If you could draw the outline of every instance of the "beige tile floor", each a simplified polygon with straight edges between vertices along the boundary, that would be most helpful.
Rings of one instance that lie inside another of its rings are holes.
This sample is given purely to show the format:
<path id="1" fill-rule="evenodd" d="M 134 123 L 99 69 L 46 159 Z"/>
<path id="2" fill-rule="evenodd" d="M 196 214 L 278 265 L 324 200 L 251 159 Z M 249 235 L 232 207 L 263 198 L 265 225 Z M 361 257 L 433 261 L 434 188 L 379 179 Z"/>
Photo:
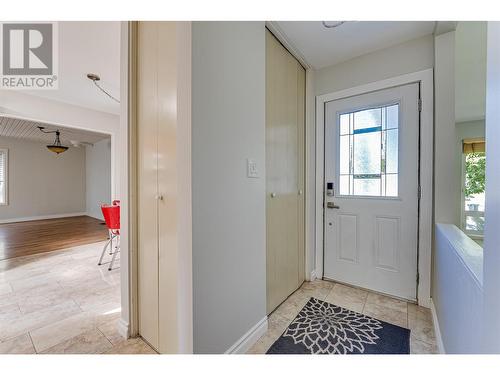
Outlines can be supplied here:
<path id="1" fill-rule="evenodd" d="M 117 324 L 121 313 L 120 297 L 120 276 L 119 261 L 115 262 L 113 271 L 107 271 L 107 265 L 97 266 L 97 262 L 104 243 L 96 243 L 48 253 L 0 261 L 0 354 L 68 353 L 75 354 L 82 353 L 137 354 L 156 353 L 140 338 L 126 340 L 117 332 Z"/>
<path id="2" fill-rule="evenodd" d="M 438 352 L 430 310 L 413 304 L 378 294 L 336 283 L 320 280 L 311 282 L 306 282 L 270 315 L 268 321 L 268 330 L 247 353 L 254 354 L 260 354 L 265 353 L 284 331 L 306 303 L 312 297 L 370 316 L 383 321 L 411 329 L 410 340 L 411 354 L 432 354 Z"/>

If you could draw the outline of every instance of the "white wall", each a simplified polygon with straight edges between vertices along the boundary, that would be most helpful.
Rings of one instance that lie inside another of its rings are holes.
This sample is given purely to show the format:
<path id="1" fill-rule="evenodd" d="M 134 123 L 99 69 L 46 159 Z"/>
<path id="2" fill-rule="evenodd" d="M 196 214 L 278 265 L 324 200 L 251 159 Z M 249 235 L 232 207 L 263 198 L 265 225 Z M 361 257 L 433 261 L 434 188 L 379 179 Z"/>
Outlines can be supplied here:
<path id="1" fill-rule="evenodd" d="M 194 353 L 223 353 L 255 325 L 266 316 L 265 155 L 265 22 L 194 22 L 192 32 L 192 176 L 193 198 L 193 255 Z M 246 178 L 246 158 L 253 158 L 258 164 L 259 178 Z"/>
<path id="2" fill-rule="evenodd" d="M 105 139 L 96 143 L 92 146 L 85 146 L 85 153 L 86 179 L 86 209 L 87 215 L 102 220 L 103 218 L 100 206 L 104 202 L 110 204 L 112 200 L 111 193 L 111 139 Z"/>
<path id="3" fill-rule="evenodd" d="M 483 337 L 484 351 L 488 353 L 500 353 L 500 246 L 500 131 L 500 22 L 488 22 L 487 63 L 486 125 L 486 145 L 487 149 L 486 170 L 486 196 L 485 219 L 484 264 L 484 333 Z"/>
<path id="4" fill-rule="evenodd" d="M 460 200 L 461 192 L 460 159 L 457 152 L 456 143 L 455 108 L 455 75 L 454 71 L 455 61 L 455 32 L 453 31 L 435 37 L 435 103 L 434 174 L 434 214 L 436 223 L 447 223 L 459 226 L 460 222 Z"/>
<path id="5" fill-rule="evenodd" d="M 462 21 L 458 23 L 455 33 L 455 106 L 456 122 L 462 122 L 484 119 L 485 113 L 486 89 L 486 44 L 487 22 L 481 21 Z"/>
<path id="6" fill-rule="evenodd" d="M 71 148 L 62 154 L 57 155 L 49 151 L 44 143 L 5 137 L 0 137 L 0 147 L 9 149 L 8 172 L 8 205 L 0 207 L 0 220 L 4 220 L 53 215 L 84 213 L 86 209 L 85 202 L 85 150 L 80 148 Z"/>
<path id="7" fill-rule="evenodd" d="M 452 224 L 437 224 L 435 238 L 435 269 L 439 272 L 435 273 L 433 293 L 433 300 L 439 324 L 444 351 L 451 354 L 481 353 L 483 336 L 482 327 L 483 286 L 483 277 L 482 250 L 479 245 L 465 235 L 462 231 Z"/>
<path id="8" fill-rule="evenodd" d="M 431 35 L 420 38 L 367 54 L 333 66 L 320 69 L 315 72 L 315 89 L 316 95 L 320 95 L 329 93 L 401 75 L 432 68 L 434 65 L 434 43 L 433 36 Z"/>

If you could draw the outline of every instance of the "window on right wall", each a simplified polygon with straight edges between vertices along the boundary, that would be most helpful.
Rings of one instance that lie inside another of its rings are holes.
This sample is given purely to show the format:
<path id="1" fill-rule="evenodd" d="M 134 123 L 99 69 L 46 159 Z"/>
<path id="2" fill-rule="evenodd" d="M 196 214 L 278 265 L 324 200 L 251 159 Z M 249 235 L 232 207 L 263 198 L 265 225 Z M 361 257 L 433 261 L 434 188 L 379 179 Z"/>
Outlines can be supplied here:
<path id="1" fill-rule="evenodd" d="M 476 138 L 474 139 L 464 139 L 462 146 L 463 153 L 462 174 L 462 229 L 466 234 L 482 246 L 485 220 L 484 212 L 485 208 L 485 168 L 486 164 L 485 143 L 484 138 Z"/>

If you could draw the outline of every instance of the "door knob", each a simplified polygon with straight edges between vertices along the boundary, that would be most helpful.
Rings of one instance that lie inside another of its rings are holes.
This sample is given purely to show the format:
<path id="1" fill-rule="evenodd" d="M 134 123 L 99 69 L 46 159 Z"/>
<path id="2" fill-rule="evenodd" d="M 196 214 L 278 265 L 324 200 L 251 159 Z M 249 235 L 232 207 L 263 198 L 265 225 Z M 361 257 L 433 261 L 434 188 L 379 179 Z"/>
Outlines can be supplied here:
<path id="1" fill-rule="evenodd" d="M 327 208 L 332 209 L 340 209 L 340 206 L 334 204 L 334 202 L 327 202 Z"/>
<path id="2" fill-rule="evenodd" d="M 273 192 L 270 194 L 271 198 L 274 198 L 278 195 L 274 192 Z"/>
<path id="3" fill-rule="evenodd" d="M 162 202 L 163 198 L 163 195 L 156 195 L 156 197 L 155 197 L 157 200 L 161 200 Z"/>
<path id="4" fill-rule="evenodd" d="M 298 192 L 298 194 L 300 197 L 303 193 L 303 191 L 301 188 Z"/>

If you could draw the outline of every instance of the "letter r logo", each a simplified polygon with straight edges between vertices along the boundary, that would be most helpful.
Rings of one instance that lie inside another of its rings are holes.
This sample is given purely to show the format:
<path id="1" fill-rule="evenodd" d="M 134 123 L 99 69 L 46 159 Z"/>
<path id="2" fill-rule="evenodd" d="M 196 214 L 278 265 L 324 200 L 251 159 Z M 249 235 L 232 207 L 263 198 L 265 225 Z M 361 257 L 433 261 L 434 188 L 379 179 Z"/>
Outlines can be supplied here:
<path id="1" fill-rule="evenodd" d="M 48 23 L 33 24 L 11 23 L 4 23 L 2 32 L 3 38 L 2 42 L 3 54 L 3 75 L 49 75 L 53 74 L 53 41 L 52 24 Z"/>

